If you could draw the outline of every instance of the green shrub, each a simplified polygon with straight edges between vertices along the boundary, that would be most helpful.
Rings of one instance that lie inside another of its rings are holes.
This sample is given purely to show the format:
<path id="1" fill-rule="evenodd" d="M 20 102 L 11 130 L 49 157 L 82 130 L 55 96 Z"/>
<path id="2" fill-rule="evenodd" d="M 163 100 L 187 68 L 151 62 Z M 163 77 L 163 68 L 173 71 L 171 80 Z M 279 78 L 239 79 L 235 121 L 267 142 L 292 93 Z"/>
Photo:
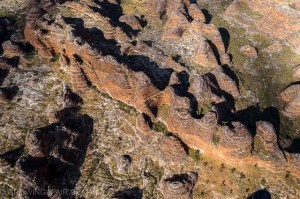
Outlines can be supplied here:
<path id="1" fill-rule="evenodd" d="M 154 123 L 152 127 L 152 131 L 153 129 L 154 131 L 162 133 L 166 135 L 169 135 L 170 133 L 167 128 L 166 125 L 159 121 L 155 123 Z"/>

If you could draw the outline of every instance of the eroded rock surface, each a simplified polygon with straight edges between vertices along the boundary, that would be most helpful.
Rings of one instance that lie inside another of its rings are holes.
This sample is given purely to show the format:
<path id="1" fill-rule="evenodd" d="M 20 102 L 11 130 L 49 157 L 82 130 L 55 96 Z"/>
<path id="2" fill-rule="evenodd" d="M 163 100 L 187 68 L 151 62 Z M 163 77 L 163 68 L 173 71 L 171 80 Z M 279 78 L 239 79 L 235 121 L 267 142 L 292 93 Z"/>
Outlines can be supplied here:
<path id="1" fill-rule="evenodd" d="M 19 173 L 21 184 L 20 197 L 25 198 L 70 198 L 75 197 L 73 190 L 80 176 L 80 168 L 83 163 L 87 147 L 91 139 L 91 135 L 93 130 L 93 119 L 86 115 L 80 115 L 78 114 L 75 106 L 75 110 L 70 110 L 73 108 L 66 108 L 60 111 L 58 111 L 56 115 L 58 122 L 42 128 L 29 132 L 25 144 L 27 153 L 18 160 L 17 165 L 17 169 Z M 71 99 L 69 97 L 65 97 L 65 101 L 68 103 Z M 66 93 L 71 93 L 68 89 Z"/>
<path id="2" fill-rule="evenodd" d="M 190 147 L 201 149 L 205 153 L 212 153 L 210 148 L 217 144 L 225 149 L 219 151 L 220 156 L 245 157 L 251 156 L 253 136 L 245 125 L 239 121 L 221 125 L 224 122 L 230 121 L 231 115 L 235 113 L 234 99 L 240 97 L 237 81 L 228 74 L 228 67 L 219 65 L 229 63 L 223 41 L 218 28 L 211 24 L 206 24 L 202 16 L 202 11 L 188 1 L 155 1 L 147 2 L 147 12 L 152 14 L 143 19 L 139 16 L 124 15 L 117 9 L 112 13 L 101 11 L 107 7 L 121 8 L 118 3 L 105 1 L 99 3 L 90 1 L 82 2 L 69 1 L 62 4 L 50 5 L 40 10 L 34 10 L 28 14 L 25 31 L 25 39 L 38 49 L 41 56 L 51 59 L 59 55 L 59 61 L 63 70 L 70 74 L 75 89 L 81 93 L 87 92 L 93 85 L 102 92 L 108 92 L 110 96 L 134 107 L 154 121 L 158 119 L 165 124 L 170 132 L 177 134 L 180 139 Z M 143 26 L 145 19 L 147 24 L 158 27 L 161 31 L 152 42 L 136 39 Z M 185 66 L 201 67 L 206 72 L 202 74 L 191 71 Z M 143 128 L 140 134 L 141 140 L 145 140 L 153 135 Z M 199 110 L 209 105 L 211 109 L 200 114 Z M 246 52 L 253 57 L 257 56 L 252 48 Z M 170 148 L 162 140 L 160 148 Z M 60 15 L 50 15 L 53 10 L 60 11 Z M 81 19 L 77 18 L 73 13 L 81 13 Z M 168 157 L 161 153 L 162 160 Z M 226 63 L 220 62 L 223 57 Z"/>
<path id="3" fill-rule="evenodd" d="M 190 174 L 176 174 L 169 178 L 162 179 L 160 183 L 160 188 L 162 192 L 166 199 L 191 199 L 192 197 L 192 193 L 193 187 L 194 187 L 198 177 L 197 174 L 193 173 L 188 173 Z"/>
<path id="4" fill-rule="evenodd" d="M 280 93 L 279 98 L 285 103 L 283 113 L 288 116 L 292 117 L 296 117 L 300 115 L 300 103 L 299 105 L 300 99 L 300 84 L 292 84 L 286 88 Z"/>
<path id="5" fill-rule="evenodd" d="M 175 130 L 182 139 L 188 144 L 189 140 L 181 136 L 186 130 L 185 123 L 193 124 L 191 129 L 200 128 L 200 119 L 194 118 L 198 107 L 194 107 L 196 102 L 203 103 L 230 103 L 229 95 L 238 96 L 238 89 L 234 81 L 221 69 L 217 69 L 214 74 L 209 74 L 202 76 L 191 77 L 191 79 L 199 79 L 204 82 L 191 87 L 195 89 L 190 94 L 187 89 L 189 76 L 185 68 L 159 50 L 139 41 L 135 44 L 131 42 L 133 38 L 132 32 L 127 26 L 123 27 L 125 20 L 128 26 L 134 26 L 126 15 L 120 20 L 107 14 L 114 23 L 105 18 L 106 14 L 102 15 L 94 11 L 91 7 L 93 6 L 101 8 L 101 6 L 91 2 L 87 5 L 75 2 L 67 2 L 56 9 L 68 8 L 74 12 L 81 12 L 84 16 L 81 20 L 70 16 L 55 15 L 54 21 L 50 21 L 45 17 L 30 17 L 27 21 L 25 32 L 25 38 L 38 49 L 40 54 L 47 58 L 52 58 L 57 53 L 60 57 L 61 66 L 72 76 L 74 86 L 80 92 L 86 92 L 92 83 L 100 90 L 108 93 L 113 97 L 135 107 L 140 111 L 147 114 L 151 117 L 160 117 L 157 110 L 166 103 L 170 107 L 169 114 L 167 113 L 163 122 L 169 127 L 171 131 Z M 185 3 L 175 3 L 168 0 L 164 12 L 170 12 L 169 20 L 163 23 L 163 29 L 167 32 L 171 31 L 172 18 L 180 17 L 186 21 L 179 28 L 185 29 L 182 35 L 194 43 L 188 45 L 184 39 L 178 38 L 174 41 L 182 53 L 182 46 L 197 46 L 196 55 L 184 58 L 192 61 L 200 56 L 199 60 L 216 61 L 212 63 L 202 63 L 203 67 L 214 68 L 218 65 L 215 55 L 211 49 L 212 47 L 205 37 L 212 39 L 213 45 L 219 49 L 219 55 L 225 53 L 223 41 L 217 28 L 196 21 L 190 22 L 188 16 L 174 10 L 183 9 Z M 86 17 L 103 22 L 90 28 L 84 21 Z M 168 44 L 174 45 L 166 36 L 162 36 Z M 172 111 L 179 117 L 176 124 L 170 120 L 177 120 Z M 200 99 L 204 93 L 208 93 L 206 99 Z M 231 87 L 223 87 L 224 81 Z M 202 38 L 194 40 L 192 35 Z M 171 80 L 171 76 L 175 76 L 178 80 Z M 119 6 L 107 2 L 106 5 Z M 202 37 L 199 32 L 205 32 Z M 195 45 L 197 40 L 201 43 Z M 194 134 L 197 132 L 191 132 L 187 134 Z M 202 90 L 201 84 L 205 85 Z M 194 33 L 190 31 L 199 31 Z M 221 83 L 219 87 L 218 80 Z"/>
<path id="6" fill-rule="evenodd" d="M 299 20 L 300 12 L 296 5 L 300 3 L 296 1 L 280 0 L 281 1 L 266 0 L 235 0 L 227 9 L 225 13 L 225 17 L 228 18 L 228 21 L 233 21 L 238 23 L 246 28 L 252 29 L 251 31 L 258 31 L 272 38 L 283 41 L 287 44 L 291 46 L 295 51 L 295 52 L 300 53 L 300 49 L 299 46 L 300 42 L 299 38 L 300 28 L 300 24 Z"/>
<path id="7" fill-rule="evenodd" d="M 258 147 L 257 148 L 257 151 L 261 158 L 268 159 L 272 159 L 275 157 L 279 161 L 283 161 L 284 163 L 284 157 L 283 153 L 279 147 L 278 145 L 278 141 L 276 131 L 274 127 L 271 123 L 260 121 L 261 122 L 257 122 L 257 133 L 254 139 L 254 148 Z"/>
<path id="8" fill-rule="evenodd" d="M 24 34 L 18 30 L 1 41 L 4 53 L 0 60 L 0 78 L 6 85 L 0 88 L 0 103 L 4 105 L 5 120 L 1 121 L 1 127 L 11 118 L 18 123 L 18 127 L 28 133 L 20 133 L 15 137 L 26 135 L 24 152 L 21 143 L 8 150 L 1 146 L 0 164 L 0 174 L 16 169 L 20 178 L 20 190 L 17 195 L 22 198 L 71 198 L 83 196 L 87 198 L 184 198 L 211 196 L 221 197 L 213 187 L 222 178 L 224 173 L 217 178 L 206 178 L 207 181 L 200 182 L 199 162 L 208 157 L 213 157 L 211 163 L 204 162 L 201 168 L 206 176 L 217 169 L 211 165 L 215 162 L 222 162 L 219 170 L 222 174 L 227 166 L 246 168 L 246 172 L 255 165 L 255 169 L 266 168 L 267 172 L 291 170 L 295 176 L 299 175 L 299 154 L 295 151 L 282 151 L 278 144 L 277 132 L 272 122 L 262 122 L 259 115 L 251 121 L 243 120 L 242 114 L 249 114 L 249 110 L 237 110 L 236 101 L 245 99 L 240 80 L 232 69 L 231 55 L 227 53 L 228 43 L 223 42 L 222 29 L 211 24 L 207 11 L 200 9 L 199 4 L 184 0 L 169 0 L 141 1 L 145 6 L 143 11 L 145 15 L 123 13 L 124 1 L 105 0 L 99 1 L 84 0 L 75 1 L 29 0 Z M 279 96 L 286 104 L 284 112 L 293 117 L 297 116 L 297 88 L 288 88 Z M 27 100 L 29 107 L 38 112 L 34 115 L 45 115 L 46 120 L 37 122 L 28 117 L 24 110 L 17 114 L 16 108 L 8 107 L 11 102 L 18 107 Z M 240 49 L 250 60 L 260 60 L 260 51 L 250 45 Z M 235 195 L 229 186 L 235 184 L 226 179 L 222 183 L 222 193 Z M 244 173 L 238 174 L 235 168 L 231 168 L 230 178 L 241 181 L 245 178 Z M 6 81 L 6 76 L 16 69 L 12 60 L 19 61 L 20 70 Z M 271 46 L 265 49 L 272 54 L 278 52 L 279 46 Z M 22 93 L 14 100 L 18 88 L 14 86 L 15 81 L 20 84 Z M 39 55 L 30 55 L 26 52 L 32 48 L 28 42 L 35 48 Z M 0 24 L 0 36 L 7 25 Z M 48 104 L 49 94 L 54 105 Z M 40 59 L 31 61 L 30 56 Z M 11 114 L 7 114 L 9 108 L 12 108 Z M 286 191 L 291 193 L 296 187 Z M 83 113 L 91 114 L 93 119 Z M 13 171 L 8 178 L 14 177 Z M 210 193 L 203 190 L 212 189 Z M 70 80 L 70 86 L 65 82 Z M 92 130 L 94 135 L 91 141 Z M 243 5 L 241 0 L 239 6 Z"/>

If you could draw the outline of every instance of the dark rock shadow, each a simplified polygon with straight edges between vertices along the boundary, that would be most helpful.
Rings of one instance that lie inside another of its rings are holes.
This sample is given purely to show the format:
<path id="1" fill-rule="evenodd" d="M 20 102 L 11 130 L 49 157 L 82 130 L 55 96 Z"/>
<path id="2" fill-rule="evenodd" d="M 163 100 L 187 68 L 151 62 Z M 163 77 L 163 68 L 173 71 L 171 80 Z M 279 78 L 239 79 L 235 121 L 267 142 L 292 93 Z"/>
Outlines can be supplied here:
<path id="1" fill-rule="evenodd" d="M 276 131 L 277 136 L 278 136 L 280 129 L 280 115 L 278 109 L 274 107 L 269 107 L 265 109 L 261 110 L 259 107 L 255 106 L 251 106 L 247 108 L 246 109 L 237 111 L 233 116 L 232 120 L 235 121 L 239 121 L 246 125 L 248 129 L 249 129 L 253 136 L 255 136 L 256 132 L 256 122 L 261 121 L 266 121 L 271 123 L 274 127 Z"/>
<path id="2" fill-rule="evenodd" d="M 297 85 L 300 84 L 300 81 L 295 81 L 297 82 L 294 82 L 287 86 L 288 87 L 293 85 Z"/>
<path id="3" fill-rule="evenodd" d="M 208 40 L 207 41 L 209 44 L 214 54 L 219 65 L 221 65 L 220 55 L 218 51 L 218 49 L 214 43 L 212 41 Z"/>
<path id="4" fill-rule="evenodd" d="M 211 22 L 212 18 L 212 16 L 207 9 L 201 9 L 201 10 L 204 15 L 206 19 L 206 24 L 209 24 Z"/>
<path id="5" fill-rule="evenodd" d="M 116 41 L 111 39 L 107 40 L 104 36 L 102 31 L 94 27 L 89 29 L 84 27 L 84 21 L 79 18 L 69 18 L 65 17 L 66 22 L 73 25 L 75 28 L 74 36 L 78 37 L 82 37 L 84 41 L 90 44 L 92 48 L 96 49 L 98 51 L 103 55 L 111 55 L 120 63 L 124 64 L 131 70 L 138 72 L 140 71 L 147 75 L 155 87 L 161 90 L 165 89 L 168 86 L 171 75 L 174 71 L 172 69 L 168 69 L 160 68 L 158 64 L 151 60 L 149 57 L 141 55 L 132 55 L 122 54 L 120 47 Z"/>
<path id="6" fill-rule="evenodd" d="M 281 121 L 279 111 L 277 108 L 273 107 L 269 107 L 265 109 L 264 109 L 262 113 L 262 120 L 270 122 L 274 127 L 276 131 L 277 135 L 279 134 L 281 126 L 280 127 L 281 122 L 279 121 Z"/>
<path id="7" fill-rule="evenodd" d="M 247 198 L 248 199 L 271 199 L 271 194 L 266 190 L 260 190 L 258 191 L 257 191 Z"/>
<path id="8" fill-rule="evenodd" d="M 11 87 L 6 87 L 0 88 L 0 90 L 2 90 L 5 95 L 5 96 L 8 100 L 12 100 L 17 94 L 19 90 L 19 87 L 17 86 L 13 86 Z"/>
<path id="9" fill-rule="evenodd" d="M 8 151 L 3 154 L 0 155 L 0 159 L 2 159 L 9 163 L 11 167 L 14 167 L 15 166 L 18 159 L 20 158 L 24 151 L 24 145 L 21 146 L 13 150 Z"/>
<path id="10" fill-rule="evenodd" d="M 64 17 L 64 21 L 65 20 L 67 24 L 71 24 L 74 28 L 75 29 L 73 33 L 74 33 L 75 37 L 80 37 L 84 41 L 88 43 L 92 48 L 96 49 L 103 55 L 112 55 L 116 57 L 116 58 L 120 57 L 121 51 L 116 40 L 110 39 L 106 39 L 104 36 L 103 32 L 95 27 L 89 28 L 85 28 L 84 23 L 84 21 L 80 18 L 78 18 Z"/>
<path id="11" fill-rule="evenodd" d="M 230 42 L 230 36 L 229 31 L 225 28 L 221 28 L 223 27 L 219 28 L 219 31 L 221 35 L 222 39 L 224 43 L 225 48 L 225 52 L 227 52 Z"/>
<path id="12" fill-rule="evenodd" d="M 80 169 L 83 164 L 88 146 L 91 141 L 91 137 L 93 130 L 93 119 L 87 115 L 78 115 L 78 110 L 73 107 L 66 110 L 65 109 L 56 115 L 59 120 L 58 122 L 36 130 L 32 132 L 34 137 L 38 142 L 29 142 L 30 154 L 19 159 L 18 164 L 20 178 L 22 183 L 27 187 L 23 188 L 23 192 L 30 198 L 52 198 L 58 197 L 64 199 L 75 198 L 74 189 L 81 175 Z M 30 150 L 32 147 L 43 151 L 44 156 L 40 157 L 35 156 L 35 151 Z M 28 186 L 33 184 L 36 184 L 33 186 L 28 188 Z"/>
<path id="13" fill-rule="evenodd" d="M 243 110 L 240 110 L 235 113 L 232 119 L 234 121 L 239 121 L 246 125 L 248 129 L 249 129 L 253 136 L 255 136 L 256 132 L 256 122 L 261 120 L 262 116 L 262 112 L 261 111 L 258 107 L 254 106 L 250 106 Z"/>
<path id="14" fill-rule="evenodd" d="M 300 153 L 300 139 L 294 139 L 289 147 L 285 148 L 286 151 L 290 153 Z"/>
<path id="15" fill-rule="evenodd" d="M 112 198 L 117 199 L 142 199 L 143 195 L 143 193 L 141 189 L 137 187 L 133 187 L 135 188 L 121 190 L 116 192 L 116 193 L 113 194 Z"/>
<path id="16" fill-rule="evenodd" d="M 2 43 L 10 38 L 11 35 L 13 34 L 14 30 L 13 24 L 15 23 L 14 20 L 8 17 L 0 17 L 0 55 L 4 54 L 3 53 Z"/>
<path id="17" fill-rule="evenodd" d="M 109 21 L 111 25 L 115 27 L 119 27 L 131 38 L 132 36 L 136 36 L 140 31 L 136 30 L 133 30 L 132 27 L 127 24 L 123 22 L 120 22 L 119 19 L 123 14 L 123 10 L 119 3 L 118 4 L 110 3 L 109 1 L 105 1 L 95 0 L 94 2 L 100 6 L 102 8 L 95 7 L 91 7 L 92 10 L 101 14 L 101 15 L 106 17 L 109 18 Z M 138 19 L 143 21 L 141 24 L 143 26 L 145 22 L 142 19 Z"/>
<path id="18" fill-rule="evenodd" d="M 222 68 L 224 73 L 228 76 L 233 80 L 234 80 L 239 90 L 240 86 L 239 79 L 235 72 L 227 65 L 223 65 Z"/>
<path id="19" fill-rule="evenodd" d="M 191 93 L 188 90 L 188 89 L 190 85 L 189 78 L 190 78 L 188 73 L 185 71 L 183 71 L 179 73 L 178 72 L 177 76 L 180 81 L 180 84 L 175 84 L 170 86 L 174 89 L 175 94 L 181 97 L 186 97 L 188 98 L 190 103 L 190 107 L 189 110 L 192 117 L 195 118 L 200 119 L 201 117 L 201 115 L 199 115 L 198 104 L 196 97 Z"/>
<path id="20" fill-rule="evenodd" d="M 0 69 L 0 85 L 2 85 L 5 79 L 8 75 L 9 74 L 9 70 L 7 69 Z"/>
<path id="21" fill-rule="evenodd" d="M 147 75 L 150 79 L 153 85 L 160 90 L 163 90 L 168 86 L 171 75 L 173 73 L 173 69 L 168 69 L 160 68 L 158 64 L 153 61 L 148 57 L 141 55 L 124 55 L 122 60 L 121 61 L 126 64 L 127 67 L 132 70 L 136 72 L 141 71 Z"/>

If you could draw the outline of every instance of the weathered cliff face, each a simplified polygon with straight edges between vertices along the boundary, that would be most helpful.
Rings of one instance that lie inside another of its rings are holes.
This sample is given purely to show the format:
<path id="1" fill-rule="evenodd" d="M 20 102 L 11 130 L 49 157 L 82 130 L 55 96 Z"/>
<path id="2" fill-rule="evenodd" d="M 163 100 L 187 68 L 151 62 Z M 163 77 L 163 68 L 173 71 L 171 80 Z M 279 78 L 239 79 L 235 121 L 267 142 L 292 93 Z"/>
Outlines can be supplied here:
<path id="1" fill-rule="evenodd" d="M 277 124 L 273 124 L 266 118 L 260 116 L 251 121 L 243 120 L 243 111 L 236 107 L 235 102 L 246 97 L 241 94 L 237 77 L 231 69 L 232 65 L 221 29 L 210 23 L 205 10 L 201 10 L 197 4 L 182 0 L 144 1 L 145 5 L 144 15 L 138 14 L 134 15 L 124 14 L 119 1 L 75 1 L 29 0 L 24 34 L 19 30 L 2 44 L 4 58 L 0 60 L 1 78 L 14 69 L 13 60 L 17 58 L 22 69 L 31 64 L 26 51 L 33 46 L 44 63 L 52 65 L 53 79 L 48 87 L 59 87 L 64 93 L 54 93 L 55 106 L 47 106 L 47 122 L 39 122 L 38 126 L 30 127 L 26 134 L 23 147 L 2 154 L 0 158 L 7 172 L 7 165 L 11 165 L 19 175 L 20 182 L 17 196 L 21 198 L 72 198 L 84 195 L 87 198 L 190 198 L 203 196 L 204 179 L 210 181 L 209 173 L 214 171 L 212 166 L 205 168 L 208 164 L 224 162 L 232 168 L 229 172 L 236 177 L 235 169 L 237 165 L 246 169 L 241 172 L 241 179 L 245 178 L 243 173 L 254 165 L 259 170 L 265 168 L 269 173 L 290 171 L 293 176 L 299 177 L 299 154 L 294 150 L 284 151 L 279 145 Z M 292 85 L 282 92 L 279 97 L 286 105 L 283 112 L 292 117 L 299 117 L 297 85 Z M 19 91 L 11 82 L 10 86 L 0 88 L 0 103 L 8 105 Z M 251 61 L 259 58 L 258 49 L 246 44 L 241 50 Z M 211 163 L 204 161 L 203 166 L 204 172 L 200 173 L 194 163 L 201 159 L 199 153 L 214 159 Z M 226 195 L 237 196 L 225 185 L 231 181 L 226 179 L 220 184 L 227 189 L 221 192 Z M 74 91 L 60 82 L 69 80 Z M 297 187 L 289 190 L 295 196 L 299 195 Z M 225 167 L 223 163 L 218 171 L 224 173 Z M 211 193 L 210 197 L 222 197 L 217 193 Z M 227 11 L 233 8 L 238 2 L 234 2 Z M 22 81 L 26 81 L 26 77 L 17 77 Z M 287 186 L 288 176 L 282 185 Z M 28 89 L 34 89 L 34 82 Z M 45 98 L 49 94 L 39 94 Z M 286 40 L 275 35 L 274 38 Z M 37 110 L 42 106 L 36 104 Z M 290 41 L 292 45 L 298 41 Z M 129 113 L 123 116 L 125 110 Z"/>

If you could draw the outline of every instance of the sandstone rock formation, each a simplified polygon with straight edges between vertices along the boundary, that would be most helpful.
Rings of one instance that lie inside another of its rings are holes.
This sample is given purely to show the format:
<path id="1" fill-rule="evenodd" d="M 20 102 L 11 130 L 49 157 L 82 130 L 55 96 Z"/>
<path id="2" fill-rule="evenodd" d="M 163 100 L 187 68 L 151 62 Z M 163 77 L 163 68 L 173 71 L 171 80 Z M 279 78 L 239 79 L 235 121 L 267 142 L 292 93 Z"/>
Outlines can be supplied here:
<path id="1" fill-rule="evenodd" d="M 79 115 L 76 111 L 66 107 L 64 110 L 59 111 L 56 115 L 58 122 L 42 128 L 29 132 L 25 144 L 27 154 L 23 156 L 18 160 L 17 165 L 21 183 L 20 197 L 23 198 L 72 198 L 74 193 L 73 190 L 80 176 L 80 168 L 83 163 L 85 152 L 90 141 L 93 128 L 93 121 L 88 115 Z M 65 101 L 69 102 L 70 98 Z"/>
<path id="2" fill-rule="evenodd" d="M 152 121 L 150 121 L 151 119 L 146 117 L 142 115 L 140 115 L 137 119 L 137 127 L 138 131 L 136 132 L 138 137 L 142 140 L 141 141 L 149 147 L 153 148 L 155 152 L 153 155 L 153 159 L 157 160 L 160 164 L 161 165 L 176 165 L 178 166 L 184 163 L 190 162 L 191 160 L 188 156 L 186 151 L 182 144 L 178 139 L 172 136 L 166 136 L 160 135 L 160 132 L 155 132 L 155 131 L 151 129 L 153 125 Z M 153 140 L 158 140 L 158 143 L 151 141 Z"/>
<path id="3" fill-rule="evenodd" d="M 288 116 L 292 117 L 296 117 L 299 116 L 300 112 L 299 101 L 300 103 L 300 85 L 298 84 L 292 84 L 286 88 L 280 93 L 279 98 L 285 103 L 283 113 Z"/>
<path id="4" fill-rule="evenodd" d="M 263 159 L 266 159 L 271 160 L 275 158 L 279 161 L 283 161 L 284 163 L 284 157 L 282 152 L 278 145 L 278 141 L 275 129 L 271 123 L 260 121 L 261 122 L 257 122 L 257 131 L 256 135 L 254 139 L 254 151 L 257 151 L 258 155 Z"/>
<path id="5" fill-rule="evenodd" d="M 9 41 L 5 41 L 2 45 L 3 51 L 4 51 L 4 55 L 9 58 L 15 57 L 17 56 L 21 56 L 23 53 L 20 47 L 17 45 L 13 43 L 11 42 L 13 41 L 7 40 Z"/>
<path id="6" fill-rule="evenodd" d="M 162 179 L 160 183 L 160 187 L 161 191 L 166 199 L 191 199 L 192 197 L 192 192 L 198 177 L 196 173 L 190 173 L 188 174 L 176 174 L 169 178 Z"/>
<path id="7" fill-rule="evenodd" d="M 275 1 L 271 0 L 236 0 L 226 9 L 225 16 L 229 21 L 233 21 L 248 29 L 251 25 L 251 31 L 259 31 L 259 32 L 277 40 L 280 40 L 291 46 L 295 51 L 295 52 L 300 53 L 300 42 L 299 38 L 300 30 L 300 21 L 299 23 L 300 12 L 290 1 L 286 0 Z"/>
<path id="8" fill-rule="evenodd" d="M 221 143 L 225 148 L 229 148 L 234 150 L 238 152 L 237 155 L 242 156 L 247 155 L 251 150 L 251 145 L 253 141 L 252 135 L 249 131 L 246 126 L 239 122 L 234 122 L 232 123 L 233 127 L 232 128 L 228 127 L 224 128 L 224 130 L 221 134 Z"/>
<path id="9" fill-rule="evenodd" d="M 245 45 L 247 46 L 240 47 L 242 48 L 240 49 L 242 53 L 251 58 L 257 58 L 258 55 L 257 50 L 256 48 L 249 45 Z"/>
<path id="10" fill-rule="evenodd" d="M 116 10 L 114 14 L 108 13 L 95 12 L 95 9 L 102 9 L 106 6 L 119 7 L 118 3 L 105 2 L 98 4 L 94 2 L 88 1 L 84 3 L 76 2 L 68 2 L 54 7 L 50 6 L 40 11 L 29 13 L 25 29 L 25 39 L 38 49 L 41 56 L 52 59 L 59 55 L 59 61 L 63 70 L 70 74 L 73 85 L 77 91 L 83 93 L 89 90 L 92 84 L 101 91 L 109 93 L 112 97 L 135 107 L 153 121 L 159 120 L 166 125 L 169 131 L 178 135 L 180 139 L 190 147 L 200 149 L 205 153 L 213 153 L 212 148 L 217 139 L 217 145 L 223 149 L 218 151 L 221 158 L 225 155 L 236 157 L 251 157 L 253 139 L 252 135 L 245 125 L 240 122 L 230 122 L 226 125 L 219 125 L 228 121 L 235 110 L 234 99 L 240 96 L 239 89 L 237 83 L 231 76 L 227 75 L 226 68 L 217 65 L 222 64 L 220 58 L 227 55 L 219 30 L 214 25 L 203 23 L 203 19 L 196 20 L 192 18 L 201 17 L 201 12 L 196 10 L 197 6 L 191 4 L 187 1 L 154 1 L 148 2 L 147 12 L 154 13 L 151 17 L 144 17 L 150 25 L 155 20 L 160 21 L 162 30 L 157 42 L 151 43 L 141 40 L 135 41 L 134 37 L 143 27 L 138 16 L 126 16 Z M 169 146 L 176 145 L 181 148 L 176 140 L 171 138 L 161 142 L 159 148 L 165 148 L 159 156 L 161 163 L 170 161 L 168 155 L 173 160 L 184 158 L 183 151 L 173 153 Z M 153 134 L 147 122 L 141 120 L 138 135 L 145 143 Z M 200 74 L 189 71 L 186 67 L 175 58 L 178 55 L 187 65 L 200 66 L 208 72 Z M 62 15 L 51 16 L 50 12 L 43 14 L 48 10 L 55 9 Z M 202 113 L 198 111 L 204 106 L 209 106 L 209 110 Z M 75 18 L 74 13 L 81 13 L 81 19 Z M 68 13 L 63 12 L 67 7 Z M 193 14 L 189 14 L 189 7 Z M 169 57 L 169 53 L 176 53 Z M 176 23 L 180 19 L 182 23 Z"/>
<path id="11" fill-rule="evenodd" d="M 276 168 L 294 167 L 297 173 L 298 154 L 288 154 L 287 164 L 279 147 L 275 131 L 271 124 L 258 121 L 256 134 L 254 138 L 248 127 L 240 121 L 231 121 L 236 111 L 235 99 L 241 97 L 238 82 L 233 76 L 228 74 L 230 59 L 226 51 L 219 29 L 207 21 L 198 6 L 188 1 L 171 1 L 167 0 L 147 1 L 147 12 L 152 14 L 145 16 L 123 15 L 118 1 L 31 1 L 26 21 L 24 36 L 19 33 L 14 34 L 9 41 L 4 42 L 3 46 L 6 57 L 22 56 L 21 47 L 25 40 L 38 50 L 39 55 L 54 63 L 60 64 L 60 68 L 68 74 L 77 93 L 84 94 L 94 89 L 102 92 L 108 93 L 111 97 L 135 108 L 141 113 L 136 122 L 137 127 L 134 133 L 145 147 L 154 149 L 147 154 L 161 166 L 166 167 L 178 167 L 191 161 L 187 154 L 187 147 L 197 149 L 203 153 L 231 164 L 252 164 L 256 162 L 271 169 Z M 59 198 L 58 192 L 62 189 L 68 189 L 66 197 L 73 197 L 72 192 L 80 174 L 80 170 L 93 127 L 91 118 L 78 112 L 84 100 L 66 86 L 63 98 L 64 109 L 56 112 L 55 116 L 58 121 L 46 127 L 31 131 L 27 135 L 25 144 L 26 154 L 18 160 L 17 166 L 21 181 L 21 195 L 35 193 L 39 198 L 46 189 L 49 198 Z M 198 176 L 194 174 L 180 174 L 161 179 L 160 190 L 166 198 L 191 198 Z M 297 88 L 293 85 L 279 95 L 286 104 L 285 112 L 294 116 L 298 115 Z M 135 161 L 126 152 L 114 157 L 115 169 L 120 176 L 125 175 L 134 167 Z M 141 189 L 123 189 L 117 188 L 114 198 L 131 197 L 141 197 Z M 152 130 L 155 122 L 163 123 L 168 131 L 168 135 Z M 144 40 L 139 34 L 153 34 L 153 41 Z M 5 58 L 0 63 L 1 69 L 5 70 L 9 68 Z M 9 98 L 6 90 L 1 88 L 3 101 Z M 257 142 L 263 143 L 257 148 Z M 250 56 L 254 55 L 253 48 Z"/>
<path id="12" fill-rule="evenodd" d="M 148 12 L 157 14 L 149 19 L 149 23 L 155 23 L 160 20 L 163 24 L 160 42 L 161 44 L 169 49 L 173 55 L 180 56 L 186 63 L 203 67 L 209 70 L 218 66 L 221 62 L 220 57 L 225 57 L 226 54 L 224 44 L 222 40 L 221 35 L 217 27 L 212 24 L 205 24 L 206 20 L 204 15 L 197 5 L 188 1 L 147 1 L 148 7 Z M 226 62 L 226 63 L 222 62 L 222 64 L 229 63 L 225 59 L 221 59 Z M 179 20 L 182 23 L 178 23 Z"/>
<path id="13" fill-rule="evenodd" d="M 298 153 L 287 153 L 287 156 L 290 163 L 294 168 L 298 169 L 300 165 L 300 154 Z"/>
<path id="14" fill-rule="evenodd" d="M 297 79 L 299 79 L 300 77 L 300 65 L 298 66 L 296 66 L 293 70 L 293 77 Z"/>

